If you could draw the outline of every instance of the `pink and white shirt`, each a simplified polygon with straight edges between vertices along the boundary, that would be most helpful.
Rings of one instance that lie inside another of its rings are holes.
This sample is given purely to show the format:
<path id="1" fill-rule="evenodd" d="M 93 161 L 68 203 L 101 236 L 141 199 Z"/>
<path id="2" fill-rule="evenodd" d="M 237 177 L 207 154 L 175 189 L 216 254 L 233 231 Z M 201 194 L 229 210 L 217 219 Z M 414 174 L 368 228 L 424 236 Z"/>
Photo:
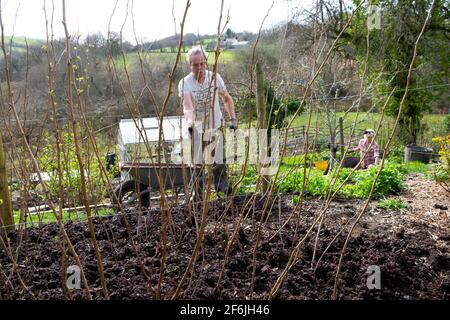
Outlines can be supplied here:
<path id="1" fill-rule="evenodd" d="M 361 167 L 365 169 L 366 168 L 373 164 L 377 164 L 376 162 L 376 158 L 379 158 L 379 147 L 378 145 L 374 140 L 371 144 L 367 139 L 364 138 L 359 141 L 359 143 L 357 147 L 353 149 L 354 151 L 359 150 L 360 152 L 360 156 L 363 160 L 361 163 Z"/>

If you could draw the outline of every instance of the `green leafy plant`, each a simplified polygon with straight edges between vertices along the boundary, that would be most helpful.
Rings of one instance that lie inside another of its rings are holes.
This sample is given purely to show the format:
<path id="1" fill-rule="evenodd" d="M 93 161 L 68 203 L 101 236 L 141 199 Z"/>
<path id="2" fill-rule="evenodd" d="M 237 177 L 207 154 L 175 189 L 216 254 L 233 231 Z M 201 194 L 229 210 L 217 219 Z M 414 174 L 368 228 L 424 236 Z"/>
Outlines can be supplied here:
<path id="1" fill-rule="evenodd" d="M 303 168 L 299 168 L 290 172 L 288 171 L 284 172 L 276 182 L 276 190 L 279 192 L 301 192 L 302 187 L 303 183 Z M 326 187 L 328 183 L 326 176 L 324 176 L 322 171 L 317 170 L 313 169 L 307 169 L 308 180 L 306 186 L 305 195 L 310 196 L 323 196 L 325 193 Z"/>
<path id="2" fill-rule="evenodd" d="M 354 197 L 361 198 L 366 198 L 368 197 L 379 167 L 377 166 L 372 166 L 365 170 L 358 170 L 354 172 L 350 178 L 342 187 L 339 192 L 339 196 L 354 198 Z M 398 169 L 399 165 L 387 162 L 386 163 L 378 178 L 372 197 L 376 199 L 389 194 L 396 194 L 404 188 L 404 174 Z M 341 169 L 342 172 L 338 178 L 339 183 L 335 184 L 334 188 L 337 188 L 350 172 L 348 169 Z"/>
<path id="3" fill-rule="evenodd" d="M 396 199 L 386 199 L 386 198 L 379 201 L 378 206 L 380 208 L 388 210 L 400 211 L 408 207 L 407 206 L 407 205 L 400 200 Z"/>
<path id="4" fill-rule="evenodd" d="M 243 177 L 238 186 L 238 188 L 236 192 L 238 194 L 245 194 L 250 192 L 254 192 L 257 178 L 257 170 L 255 166 L 250 165 L 246 167 L 246 171 Z M 239 177 L 236 175 L 230 175 L 229 180 L 230 185 L 234 185 L 237 181 Z M 240 170 L 238 172 L 240 175 Z"/>
<path id="5" fill-rule="evenodd" d="M 298 192 L 301 187 L 303 179 L 302 169 L 297 169 L 290 172 L 288 171 L 284 173 L 280 176 L 280 178 L 276 183 L 276 191 L 286 193 L 291 192 Z"/>
<path id="6" fill-rule="evenodd" d="M 20 183 L 19 181 L 15 181 L 11 183 L 10 182 L 9 188 L 10 186 L 10 191 L 19 191 L 20 189 Z"/>
<path id="7" fill-rule="evenodd" d="M 333 193 L 341 184 L 342 186 L 338 193 L 338 197 L 353 198 L 367 198 L 370 192 L 372 185 L 377 173 L 379 166 L 372 166 L 366 170 L 355 170 L 351 176 L 350 174 L 353 169 L 341 168 L 336 182 L 333 186 Z M 391 194 L 398 194 L 404 187 L 404 181 L 405 175 L 413 172 L 425 170 L 422 164 L 411 162 L 406 165 L 394 163 L 387 161 L 379 177 L 374 189 L 373 198 L 378 199 Z M 305 169 L 298 164 L 296 165 L 293 157 L 286 160 L 278 178 L 275 182 L 275 191 L 282 193 L 300 193 L 302 189 L 304 176 L 303 175 Z M 325 196 L 332 176 L 336 169 L 327 175 L 323 175 L 323 171 L 317 170 L 313 167 L 306 170 L 308 180 L 306 184 L 305 195 L 317 197 Z M 256 167 L 249 166 L 238 188 L 238 194 L 244 194 L 254 190 L 257 179 Z M 237 177 L 231 177 L 230 182 L 235 183 Z M 293 201 L 299 200 L 294 196 Z"/>

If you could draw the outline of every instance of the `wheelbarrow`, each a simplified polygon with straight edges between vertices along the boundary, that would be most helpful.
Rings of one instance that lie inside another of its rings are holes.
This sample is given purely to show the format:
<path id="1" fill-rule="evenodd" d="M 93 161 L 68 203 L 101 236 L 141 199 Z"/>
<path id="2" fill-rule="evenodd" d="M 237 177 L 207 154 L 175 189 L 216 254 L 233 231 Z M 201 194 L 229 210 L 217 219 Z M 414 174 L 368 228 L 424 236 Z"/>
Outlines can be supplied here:
<path id="1" fill-rule="evenodd" d="M 150 192 L 152 191 L 160 193 L 162 186 L 162 190 L 172 189 L 177 201 L 178 196 L 184 188 L 185 193 L 191 179 L 193 167 L 183 164 L 161 164 L 139 163 L 127 161 L 120 165 L 122 172 L 126 172 L 130 178 L 120 183 L 114 190 L 115 196 L 112 201 L 116 204 L 129 205 L 135 205 L 139 202 L 142 207 L 150 207 Z"/>

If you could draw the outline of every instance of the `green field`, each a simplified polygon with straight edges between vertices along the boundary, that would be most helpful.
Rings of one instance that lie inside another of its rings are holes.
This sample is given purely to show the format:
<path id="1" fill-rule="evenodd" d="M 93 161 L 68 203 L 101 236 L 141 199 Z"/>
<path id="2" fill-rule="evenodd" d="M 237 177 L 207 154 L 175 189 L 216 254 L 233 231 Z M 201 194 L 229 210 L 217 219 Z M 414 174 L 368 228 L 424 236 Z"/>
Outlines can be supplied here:
<path id="1" fill-rule="evenodd" d="M 175 63 L 176 53 L 170 52 L 158 52 L 147 52 L 141 53 L 141 57 L 144 63 L 151 64 L 158 63 L 166 65 L 167 64 L 171 66 Z M 139 57 L 138 53 L 128 53 L 123 56 L 119 54 L 114 60 L 117 67 L 123 69 L 124 65 L 124 60 L 125 58 L 127 69 L 129 70 L 140 67 Z M 234 58 L 235 54 L 233 51 L 222 51 L 219 57 L 218 64 L 226 64 L 232 62 Z M 208 64 L 211 69 L 215 61 L 215 56 L 214 52 L 210 52 L 208 56 Z M 181 53 L 181 64 L 187 64 L 187 60 L 186 53 Z"/>

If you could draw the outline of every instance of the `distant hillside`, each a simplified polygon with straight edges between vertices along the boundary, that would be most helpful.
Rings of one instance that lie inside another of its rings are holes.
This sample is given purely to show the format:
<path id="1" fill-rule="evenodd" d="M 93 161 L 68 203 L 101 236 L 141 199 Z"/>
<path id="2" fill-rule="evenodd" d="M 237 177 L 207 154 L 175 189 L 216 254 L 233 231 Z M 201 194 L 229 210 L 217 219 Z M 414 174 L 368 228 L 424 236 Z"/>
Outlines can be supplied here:
<path id="1" fill-rule="evenodd" d="M 156 40 L 152 42 L 147 42 L 142 45 L 142 50 L 145 51 L 175 51 L 179 40 L 179 36 L 174 35 L 162 39 Z M 198 44 L 205 44 L 214 40 L 217 37 L 214 35 L 204 35 L 198 36 L 192 33 L 188 33 L 183 35 L 183 42 L 185 46 L 192 46 Z"/>
<path id="2" fill-rule="evenodd" d="M 11 46 L 11 48 L 13 52 L 25 52 L 28 44 L 28 47 L 34 47 L 43 45 L 46 42 L 43 40 L 33 38 L 19 37 L 14 36 L 14 37 L 9 36 L 5 36 L 4 39 L 5 45 L 8 50 Z"/>
<path id="3" fill-rule="evenodd" d="M 144 43 L 142 48 L 144 51 L 175 52 L 180 37 L 175 35 L 168 37 L 162 39 Z M 196 35 L 192 33 L 188 33 L 183 35 L 183 43 L 184 47 L 190 47 L 194 45 L 203 45 L 208 52 L 214 50 L 216 44 L 217 36 L 216 34 L 210 35 Z M 236 33 L 232 32 L 228 34 L 225 34 L 222 40 L 226 38 L 231 36 L 241 41 L 251 41 L 255 39 L 256 35 L 250 32 Z"/>
<path id="4" fill-rule="evenodd" d="M 11 51 L 10 64 L 10 68 L 11 74 L 14 80 L 19 80 L 23 79 L 24 75 L 24 71 L 27 64 L 26 57 L 27 49 L 27 45 L 30 55 L 39 60 L 39 52 L 36 56 L 36 52 L 42 51 L 41 48 L 45 43 L 45 41 L 33 38 L 4 36 L 4 42 L 7 54 Z M 5 81 L 4 70 L 4 57 L 3 52 L 0 52 L 0 82 Z"/>

